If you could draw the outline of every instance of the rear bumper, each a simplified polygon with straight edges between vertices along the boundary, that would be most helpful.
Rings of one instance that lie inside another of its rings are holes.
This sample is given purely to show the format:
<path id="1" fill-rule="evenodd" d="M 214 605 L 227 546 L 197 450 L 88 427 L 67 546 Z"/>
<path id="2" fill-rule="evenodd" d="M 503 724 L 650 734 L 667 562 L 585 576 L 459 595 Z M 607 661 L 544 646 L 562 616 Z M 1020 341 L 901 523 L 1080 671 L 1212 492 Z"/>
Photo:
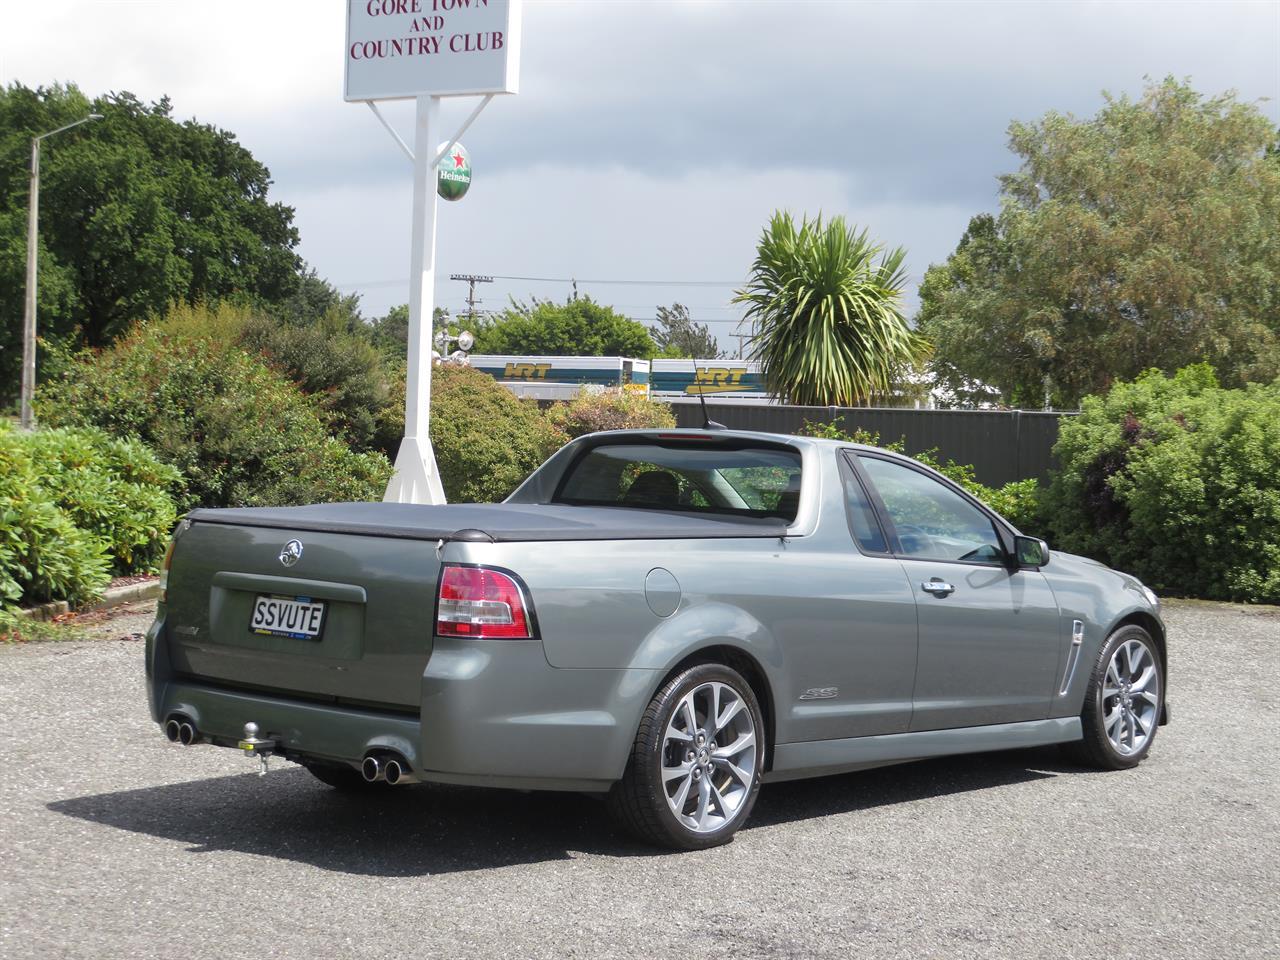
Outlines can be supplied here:
<path id="1" fill-rule="evenodd" d="M 419 764 L 420 723 L 414 718 L 342 708 L 174 681 L 166 685 L 160 702 L 162 719 L 178 713 L 190 719 L 205 740 L 221 746 L 236 746 L 246 722 L 255 722 L 265 738 L 278 740 L 283 754 L 290 759 L 311 759 L 349 762 L 357 765 L 370 751 L 385 750 L 401 753 L 416 769 Z"/>
<path id="2" fill-rule="evenodd" d="M 537 641 L 481 641 L 437 637 L 423 679 L 420 717 L 293 700 L 287 696 L 229 689 L 166 676 L 159 657 L 152 660 L 149 678 L 154 718 L 161 723 L 175 713 L 189 718 L 206 741 L 234 747 L 247 721 L 257 723 L 261 737 L 277 740 L 285 757 L 303 762 L 310 759 L 358 765 L 369 752 L 393 751 L 405 757 L 419 780 L 523 789 L 603 791 L 622 776 L 639 721 L 658 678 L 649 670 L 563 669 L 550 667 Z"/>

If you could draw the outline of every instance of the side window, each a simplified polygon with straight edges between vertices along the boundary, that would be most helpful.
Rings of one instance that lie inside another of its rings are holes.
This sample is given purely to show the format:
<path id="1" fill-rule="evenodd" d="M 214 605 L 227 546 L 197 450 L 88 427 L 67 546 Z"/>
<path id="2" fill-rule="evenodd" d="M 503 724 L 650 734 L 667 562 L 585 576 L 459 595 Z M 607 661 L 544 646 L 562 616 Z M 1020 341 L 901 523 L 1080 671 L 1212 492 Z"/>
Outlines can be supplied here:
<path id="1" fill-rule="evenodd" d="M 1003 551 L 991 520 L 986 514 L 953 490 L 927 475 L 902 465 L 874 457 L 862 456 L 860 461 L 881 499 L 897 533 L 903 555 L 920 559 L 994 563 L 1003 560 Z"/>
<path id="2" fill-rule="evenodd" d="M 842 465 L 841 472 L 844 488 L 848 517 L 851 533 L 863 552 L 884 554 L 889 552 L 888 546 L 878 520 L 862 484 L 851 468 Z"/>

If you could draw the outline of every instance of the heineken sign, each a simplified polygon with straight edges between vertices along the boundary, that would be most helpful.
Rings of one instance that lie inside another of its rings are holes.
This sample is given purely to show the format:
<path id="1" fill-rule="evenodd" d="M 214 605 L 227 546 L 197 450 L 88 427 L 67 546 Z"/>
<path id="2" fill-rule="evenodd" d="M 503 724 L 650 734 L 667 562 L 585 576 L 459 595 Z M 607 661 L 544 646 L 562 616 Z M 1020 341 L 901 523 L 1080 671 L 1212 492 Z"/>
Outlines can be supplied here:
<path id="1" fill-rule="evenodd" d="M 456 143 L 447 155 L 442 158 L 438 166 L 437 185 L 437 193 L 443 199 L 453 201 L 460 200 L 467 192 L 471 184 L 472 174 L 468 151 L 460 143 Z M 441 150 L 448 144 L 441 144 Z"/>

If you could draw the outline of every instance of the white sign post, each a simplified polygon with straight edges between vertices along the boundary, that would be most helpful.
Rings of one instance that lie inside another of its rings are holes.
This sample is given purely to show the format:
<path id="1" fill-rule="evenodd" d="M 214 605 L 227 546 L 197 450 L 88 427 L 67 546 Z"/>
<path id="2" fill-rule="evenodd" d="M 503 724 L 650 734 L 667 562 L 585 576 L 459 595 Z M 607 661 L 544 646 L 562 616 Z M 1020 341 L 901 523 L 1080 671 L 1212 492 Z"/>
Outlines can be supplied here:
<path id="1" fill-rule="evenodd" d="M 413 163 L 413 187 L 405 430 L 384 501 L 437 504 L 446 502 L 429 436 L 437 201 L 436 168 L 495 94 L 516 94 L 518 83 L 521 0 L 348 0 L 345 78 L 345 100 L 366 102 Z M 483 97 L 455 134 L 437 151 L 441 97 L 472 95 Z M 412 151 L 387 123 L 374 101 L 416 98 L 416 120 Z"/>

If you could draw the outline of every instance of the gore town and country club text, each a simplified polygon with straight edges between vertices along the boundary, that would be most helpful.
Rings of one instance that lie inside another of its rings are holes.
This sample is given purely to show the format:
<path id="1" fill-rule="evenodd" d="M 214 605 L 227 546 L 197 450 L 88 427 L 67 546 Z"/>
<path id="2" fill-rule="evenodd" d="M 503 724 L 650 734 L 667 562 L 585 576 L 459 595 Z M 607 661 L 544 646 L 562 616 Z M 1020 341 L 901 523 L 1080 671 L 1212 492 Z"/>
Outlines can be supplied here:
<path id="1" fill-rule="evenodd" d="M 501 30 L 445 35 L 446 20 L 443 14 L 451 11 L 486 8 L 489 0 L 367 0 L 366 13 L 371 17 L 402 15 L 412 17 L 403 37 L 353 42 L 348 53 L 353 61 L 436 54 L 444 50 L 454 53 L 469 53 L 501 50 L 506 42 Z"/>

